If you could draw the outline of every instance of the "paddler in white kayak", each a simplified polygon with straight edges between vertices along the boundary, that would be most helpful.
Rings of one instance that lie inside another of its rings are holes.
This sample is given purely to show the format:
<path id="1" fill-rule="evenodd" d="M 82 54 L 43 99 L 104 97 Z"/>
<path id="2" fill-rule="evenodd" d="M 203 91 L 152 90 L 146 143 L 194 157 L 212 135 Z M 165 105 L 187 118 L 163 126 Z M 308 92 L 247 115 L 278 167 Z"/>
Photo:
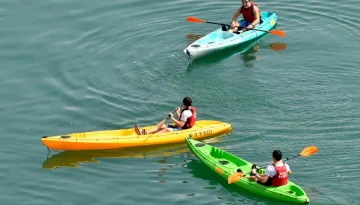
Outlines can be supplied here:
<path id="1" fill-rule="evenodd" d="M 239 30 L 240 34 L 241 33 L 249 29 L 255 28 L 260 22 L 261 20 L 261 15 L 260 10 L 255 2 L 253 2 L 249 0 L 242 0 L 242 5 L 236 12 L 233 16 L 232 19 L 231 30 L 230 28 L 229 32 L 233 32 L 237 31 L 240 26 L 242 30 Z M 241 21 L 241 26 L 237 20 L 237 19 L 240 14 L 242 14 L 245 21 Z M 228 30 L 228 28 L 226 28 L 223 24 L 222 29 L 224 31 Z"/>
<path id="2" fill-rule="evenodd" d="M 150 134 L 159 133 L 163 133 L 177 131 L 187 129 L 189 129 L 194 126 L 196 119 L 196 108 L 192 106 L 192 100 L 190 97 L 187 97 L 183 98 L 183 107 L 184 107 L 180 112 L 180 107 L 177 107 L 174 112 L 176 112 L 178 119 L 174 119 L 173 113 L 169 113 L 167 118 L 166 118 L 156 126 L 148 131 L 144 130 L 142 132 L 143 135 Z M 173 124 L 166 125 L 165 122 L 168 117 L 172 120 Z M 136 129 L 140 130 L 136 125 L 135 129 Z"/>

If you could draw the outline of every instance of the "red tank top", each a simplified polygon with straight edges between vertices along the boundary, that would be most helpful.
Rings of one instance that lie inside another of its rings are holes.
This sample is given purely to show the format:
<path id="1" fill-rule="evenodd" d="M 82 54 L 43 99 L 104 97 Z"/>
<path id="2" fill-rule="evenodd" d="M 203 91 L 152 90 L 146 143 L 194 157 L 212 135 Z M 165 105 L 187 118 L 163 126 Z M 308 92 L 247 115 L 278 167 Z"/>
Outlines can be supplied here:
<path id="1" fill-rule="evenodd" d="M 249 9 L 248 7 L 247 9 L 242 6 L 241 8 L 241 12 L 243 16 L 245 21 L 251 23 L 255 20 L 255 17 L 253 13 L 253 6 L 257 6 L 258 5 L 254 2 L 250 2 L 251 5 Z M 259 8 L 259 15 L 261 14 Z"/>
<path id="2" fill-rule="evenodd" d="M 276 174 L 272 179 L 272 186 L 279 186 L 286 185 L 288 181 L 288 174 L 285 163 L 283 163 L 283 166 L 277 166 L 273 165 L 277 173 Z"/>

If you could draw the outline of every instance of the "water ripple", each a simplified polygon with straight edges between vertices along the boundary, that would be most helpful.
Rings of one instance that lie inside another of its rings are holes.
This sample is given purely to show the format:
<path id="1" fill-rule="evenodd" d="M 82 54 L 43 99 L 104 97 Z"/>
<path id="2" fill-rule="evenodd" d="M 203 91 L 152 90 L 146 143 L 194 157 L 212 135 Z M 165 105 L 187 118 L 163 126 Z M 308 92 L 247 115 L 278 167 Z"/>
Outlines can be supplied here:
<path id="1" fill-rule="evenodd" d="M 229 22 L 240 2 L 190 1 L 113 1 L 99 2 L 50 0 L 33 2 L 5 1 L 0 2 L 1 47 L 0 52 L 1 68 L 0 95 L 2 100 L 0 116 L 3 130 L 2 140 L 1 171 L 3 190 L 1 201 L 6 204 L 82 204 L 140 204 L 146 200 L 152 204 L 165 204 L 169 202 L 176 204 L 218 204 L 253 203 L 280 204 L 250 194 L 242 190 L 237 191 L 196 159 L 182 143 L 181 153 L 169 148 L 162 150 L 136 150 L 111 154 L 84 152 L 74 154 L 61 152 L 47 159 L 47 151 L 40 141 L 41 136 L 75 132 L 123 128 L 157 123 L 176 107 L 184 96 L 191 96 L 198 111 L 199 119 L 213 119 L 233 123 L 233 132 L 220 137 L 210 143 L 252 162 L 265 165 L 270 163 L 272 149 L 279 148 L 287 157 L 297 154 L 305 147 L 313 144 L 319 147 L 319 154 L 307 158 L 302 157 L 289 161 L 294 173 L 290 179 L 303 187 L 315 204 L 354 204 L 359 200 L 352 190 L 358 188 L 356 172 L 359 168 L 358 147 L 360 130 L 357 118 L 359 111 L 359 60 L 356 56 L 359 24 L 357 17 L 358 3 L 354 0 L 348 0 L 344 2 L 315 0 L 303 2 L 297 0 L 258 2 L 262 10 L 276 11 L 279 15 L 278 28 L 288 33 L 286 39 L 271 35 L 261 40 L 247 53 L 231 52 L 220 59 L 216 57 L 190 66 L 182 52 L 188 42 L 187 35 L 201 36 L 217 29 L 217 25 L 187 23 L 185 18 L 190 15 L 212 21 Z M 287 47 L 284 52 L 274 52 L 268 48 L 272 42 L 286 43 Z M 42 165 L 59 169 L 41 169 Z"/>

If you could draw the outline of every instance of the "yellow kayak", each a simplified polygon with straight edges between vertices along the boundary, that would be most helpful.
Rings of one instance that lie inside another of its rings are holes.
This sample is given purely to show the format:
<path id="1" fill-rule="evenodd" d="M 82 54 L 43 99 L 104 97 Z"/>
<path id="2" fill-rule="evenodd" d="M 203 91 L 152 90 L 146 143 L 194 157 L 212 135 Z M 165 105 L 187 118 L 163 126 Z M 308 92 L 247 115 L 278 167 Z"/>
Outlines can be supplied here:
<path id="1" fill-rule="evenodd" d="M 191 135 L 193 139 L 202 139 L 229 132 L 233 129 L 231 124 L 219 121 L 207 120 L 198 120 L 191 129 L 181 130 L 173 132 L 163 133 L 158 134 L 138 135 L 134 128 L 114 130 L 97 131 L 76 133 L 54 136 L 44 136 L 40 139 L 47 148 L 55 150 L 90 150 L 111 149 L 144 146 L 185 142 L 185 138 Z M 156 126 L 141 127 L 148 130 Z"/>

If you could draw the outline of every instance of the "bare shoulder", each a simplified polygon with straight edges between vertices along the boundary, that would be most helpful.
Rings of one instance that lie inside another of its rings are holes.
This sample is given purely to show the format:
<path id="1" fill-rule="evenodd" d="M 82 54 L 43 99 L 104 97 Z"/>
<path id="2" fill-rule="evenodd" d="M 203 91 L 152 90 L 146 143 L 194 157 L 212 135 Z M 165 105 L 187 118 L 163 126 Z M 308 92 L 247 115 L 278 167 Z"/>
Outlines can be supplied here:
<path id="1" fill-rule="evenodd" d="M 243 7 L 239 7 L 237 11 L 237 13 L 241 13 L 241 8 Z"/>
<path id="2" fill-rule="evenodd" d="M 259 12 L 259 10 L 258 6 L 253 6 L 253 12 Z"/>

